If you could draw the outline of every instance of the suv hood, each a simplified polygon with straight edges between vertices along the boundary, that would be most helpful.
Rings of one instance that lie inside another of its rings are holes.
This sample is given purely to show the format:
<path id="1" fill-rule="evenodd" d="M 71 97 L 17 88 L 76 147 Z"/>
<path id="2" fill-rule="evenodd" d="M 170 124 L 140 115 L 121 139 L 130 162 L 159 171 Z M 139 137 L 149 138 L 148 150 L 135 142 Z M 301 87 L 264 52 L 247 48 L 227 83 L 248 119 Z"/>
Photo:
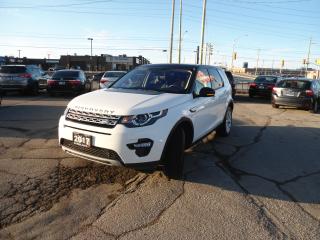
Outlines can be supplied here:
<path id="1" fill-rule="evenodd" d="M 126 115 L 135 115 L 139 114 L 156 112 L 161 110 L 168 109 L 181 104 L 193 98 L 191 94 L 158 93 L 150 91 L 141 91 L 105 89 L 102 89 L 79 96 L 75 98 L 68 104 L 68 108 L 76 109 L 76 110 L 92 112 L 123 116 Z"/>

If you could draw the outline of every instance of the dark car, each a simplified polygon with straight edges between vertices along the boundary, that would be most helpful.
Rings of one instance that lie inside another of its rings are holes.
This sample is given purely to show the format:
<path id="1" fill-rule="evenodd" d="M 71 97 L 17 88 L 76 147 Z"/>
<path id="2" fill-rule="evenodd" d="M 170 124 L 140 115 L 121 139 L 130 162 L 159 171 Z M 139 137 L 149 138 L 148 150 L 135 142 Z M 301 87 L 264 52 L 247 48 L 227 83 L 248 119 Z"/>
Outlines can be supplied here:
<path id="1" fill-rule="evenodd" d="M 78 93 L 91 91 L 91 83 L 86 77 L 85 73 L 81 70 L 58 70 L 60 71 L 56 71 L 48 81 L 47 90 L 50 95 L 54 95 L 56 93 Z"/>
<path id="2" fill-rule="evenodd" d="M 229 71 L 225 71 L 227 77 L 229 81 L 232 88 L 232 96 L 234 99 L 236 92 L 235 85 L 235 81 L 233 76 L 231 72 Z"/>
<path id="3" fill-rule="evenodd" d="M 280 106 L 287 106 L 301 108 L 312 111 L 316 113 L 318 111 L 318 107 L 320 102 L 320 80 L 305 79 L 301 79 L 298 78 L 294 79 L 286 79 L 282 80 L 276 84 L 272 91 L 272 107 L 277 108 Z"/>
<path id="4" fill-rule="evenodd" d="M 38 66 L 32 65 L 3 65 L 0 69 L 0 85 L 3 92 L 12 91 L 19 91 L 23 93 L 37 94 L 39 89 L 39 80 L 41 76 L 41 70 Z"/>
<path id="5" fill-rule="evenodd" d="M 49 74 L 48 73 L 41 70 L 41 75 L 38 81 L 39 89 L 47 89 L 47 81 L 51 78 Z"/>
<path id="6" fill-rule="evenodd" d="M 252 98 L 255 96 L 259 96 L 270 97 L 272 92 L 272 90 L 275 85 L 281 78 L 277 76 L 265 75 L 260 75 L 262 76 L 258 76 L 249 86 L 249 97 Z"/>

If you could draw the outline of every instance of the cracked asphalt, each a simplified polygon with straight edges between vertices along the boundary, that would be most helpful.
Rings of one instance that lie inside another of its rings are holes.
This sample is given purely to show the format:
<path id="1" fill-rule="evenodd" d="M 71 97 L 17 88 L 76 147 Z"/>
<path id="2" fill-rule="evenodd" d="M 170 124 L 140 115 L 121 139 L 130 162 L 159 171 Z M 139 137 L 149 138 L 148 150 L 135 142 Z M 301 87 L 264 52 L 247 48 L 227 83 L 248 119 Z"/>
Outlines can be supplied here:
<path id="1" fill-rule="evenodd" d="M 237 96 L 234 114 L 234 125 L 231 135 L 226 138 L 217 138 L 214 132 L 201 142 L 186 151 L 185 160 L 184 180 L 180 181 L 167 179 L 161 172 L 143 173 L 130 169 L 109 167 L 87 161 L 67 155 L 61 151 L 57 144 L 57 130 L 58 120 L 70 98 L 63 96 L 52 98 L 43 93 L 36 97 L 12 95 L 5 98 L 0 110 L 0 239 L 210 239 L 320 239 L 320 114 L 313 114 L 303 110 L 287 109 L 273 109 L 267 99 L 250 99 L 245 96 Z"/>

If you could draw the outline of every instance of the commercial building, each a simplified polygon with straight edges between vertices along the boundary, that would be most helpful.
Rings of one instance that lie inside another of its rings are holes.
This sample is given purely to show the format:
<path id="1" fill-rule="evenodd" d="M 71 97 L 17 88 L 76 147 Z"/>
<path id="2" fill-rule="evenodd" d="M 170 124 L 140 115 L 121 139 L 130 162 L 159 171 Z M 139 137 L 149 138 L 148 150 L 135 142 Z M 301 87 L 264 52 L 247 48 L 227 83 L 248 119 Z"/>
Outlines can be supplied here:
<path id="1" fill-rule="evenodd" d="M 60 58 L 59 65 L 68 68 L 79 68 L 86 71 L 97 71 L 118 70 L 124 70 L 129 71 L 137 66 L 151 63 L 147 59 L 142 56 L 134 57 L 129 57 L 125 55 L 115 56 L 103 54 L 99 56 L 92 56 L 87 55 L 83 56 L 73 55 L 62 55 Z"/>

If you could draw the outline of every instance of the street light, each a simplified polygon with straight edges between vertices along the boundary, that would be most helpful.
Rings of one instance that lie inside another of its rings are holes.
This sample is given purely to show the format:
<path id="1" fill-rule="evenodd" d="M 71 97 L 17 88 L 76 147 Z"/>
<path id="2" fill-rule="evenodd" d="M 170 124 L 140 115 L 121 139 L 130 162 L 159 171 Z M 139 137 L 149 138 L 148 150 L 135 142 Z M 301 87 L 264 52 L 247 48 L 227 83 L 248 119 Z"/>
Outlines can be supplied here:
<path id="1" fill-rule="evenodd" d="M 233 70 L 234 64 L 234 59 L 235 47 L 236 43 L 239 39 L 243 37 L 247 37 L 249 35 L 247 34 L 243 35 L 242 35 L 234 39 L 233 44 L 232 56 L 230 57 L 232 57 L 231 66 L 231 71 Z"/>

